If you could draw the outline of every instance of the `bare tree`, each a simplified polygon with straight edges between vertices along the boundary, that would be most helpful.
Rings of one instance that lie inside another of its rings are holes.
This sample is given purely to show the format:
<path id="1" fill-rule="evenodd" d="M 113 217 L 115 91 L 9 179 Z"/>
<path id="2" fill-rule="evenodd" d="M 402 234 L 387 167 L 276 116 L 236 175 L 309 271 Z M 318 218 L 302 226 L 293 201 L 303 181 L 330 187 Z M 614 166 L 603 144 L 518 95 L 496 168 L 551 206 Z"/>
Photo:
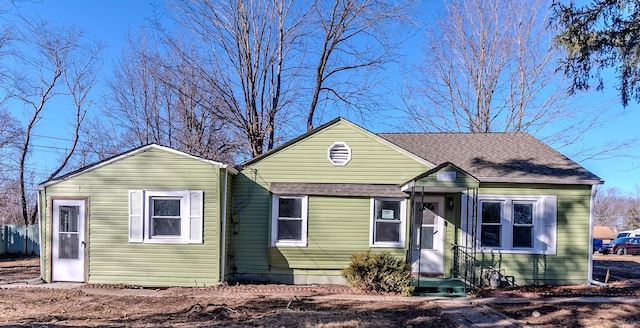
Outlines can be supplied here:
<path id="1" fill-rule="evenodd" d="M 112 153 L 114 149 L 122 150 L 151 143 L 156 143 L 172 147 L 201 157 L 229 162 L 233 161 L 239 147 L 239 143 L 233 134 L 226 129 L 225 121 L 220 115 L 223 111 L 214 91 L 207 88 L 209 84 L 203 79 L 201 74 L 181 56 L 182 50 L 177 52 L 173 47 L 165 48 L 157 44 L 155 39 L 143 30 L 137 35 L 130 35 L 127 48 L 123 49 L 123 57 L 114 70 L 114 74 L 108 83 L 108 93 L 105 99 L 103 111 L 110 122 L 93 121 L 92 125 L 100 125 L 102 133 L 109 132 L 121 141 L 116 145 L 111 144 L 114 138 L 100 138 L 85 147 L 102 148 L 101 153 Z"/>
<path id="2" fill-rule="evenodd" d="M 177 23 L 184 29 L 183 33 L 170 33 L 174 35 L 189 35 L 193 37 L 189 48 L 184 48 L 182 40 L 164 34 L 166 44 L 176 52 L 181 52 L 184 62 L 196 71 L 206 84 L 206 90 L 212 92 L 217 107 L 209 109 L 219 111 L 216 115 L 224 117 L 226 124 L 241 134 L 246 141 L 251 156 L 256 156 L 274 147 L 276 128 L 280 113 L 290 97 L 291 88 L 283 88 L 283 84 L 291 67 L 286 67 L 287 58 L 295 41 L 299 35 L 297 31 L 301 16 L 292 14 L 293 0 L 267 1 L 235 1 L 213 0 L 195 2 L 186 0 L 181 0 L 173 3 L 174 12 Z"/>
<path id="3" fill-rule="evenodd" d="M 115 67 L 113 74 L 107 83 L 108 91 L 103 111 L 106 117 L 123 129 L 122 142 L 130 147 L 156 143 L 172 146 L 172 126 L 168 123 L 172 121 L 171 95 L 166 86 L 157 76 L 162 73 L 157 58 L 157 50 L 153 38 L 148 38 L 144 32 L 137 36 L 129 35 L 127 45 L 122 52 L 122 58 Z"/>
<path id="4" fill-rule="evenodd" d="M 31 139 L 38 124 L 42 121 L 43 113 L 52 99 L 58 96 L 71 95 L 76 112 L 74 126 L 74 134 L 72 143 L 66 152 L 59 166 L 51 173 L 50 178 L 64 169 L 75 150 L 79 136 L 79 129 L 89 104 L 87 97 L 89 91 L 94 84 L 96 71 L 99 67 L 99 60 L 97 56 L 101 49 L 100 45 L 92 45 L 88 43 L 83 43 L 83 32 L 79 29 L 58 27 L 41 20 L 23 19 L 24 27 L 19 38 L 20 46 L 15 48 L 16 54 L 15 58 L 18 63 L 16 70 L 12 73 L 13 83 L 7 89 L 12 91 L 11 97 L 24 106 L 26 125 L 24 129 L 24 138 L 20 148 L 19 163 L 19 175 L 20 201 L 22 216 L 25 224 L 29 224 L 29 216 L 25 177 L 28 173 L 26 168 L 27 159 L 32 147 Z"/>
<path id="5" fill-rule="evenodd" d="M 509 1 L 452 1 L 446 7 L 446 12 L 428 32 L 424 64 L 419 71 L 421 86 L 420 95 L 425 97 L 429 109 L 408 106 L 412 117 L 426 130 L 483 132 L 500 131 L 527 131 L 557 118 L 565 100 L 563 90 L 557 90 L 561 81 L 554 71 L 554 53 L 551 48 L 552 34 L 545 29 L 545 11 L 540 9 L 545 1 L 539 0 L 517 2 Z"/>
<path id="6" fill-rule="evenodd" d="M 1 174 L 0 177 L 0 190 L 3 190 L 0 194 L 0 226 L 11 224 L 19 224 L 23 222 L 21 213 L 19 187 L 17 179 L 13 176 L 5 174 Z"/>
<path id="7" fill-rule="evenodd" d="M 12 148 L 16 146 L 18 141 L 23 134 L 23 131 L 20 126 L 18 121 L 4 108 L 0 108 L 0 152 L 8 148 Z"/>
<path id="8" fill-rule="evenodd" d="M 632 198 L 628 195 L 624 195 L 618 188 L 602 188 L 598 188 L 594 202 L 593 217 L 594 215 L 594 225 L 600 225 L 609 227 L 614 230 L 618 230 L 630 205 Z"/>
<path id="9" fill-rule="evenodd" d="M 251 156 L 257 156 L 272 148 L 288 129 L 300 129 L 294 124 L 304 119 L 308 129 L 312 129 L 321 107 L 340 104 L 343 110 L 355 109 L 362 114 L 369 111 L 375 98 L 369 90 L 382 79 L 373 74 L 393 59 L 393 50 L 401 41 L 397 34 L 387 30 L 406 16 L 408 5 L 375 0 L 300 1 L 284 0 L 219 0 L 195 1 L 182 0 L 169 3 L 174 24 L 172 29 L 166 29 L 157 20 L 155 26 L 161 41 L 147 35 L 131 46 L 110 86 L 115 90 L 109 98 L 118 103 L 105 107 L 114 112 L 124 111 L 118 126 L 124 127 L 132 140 L 159 142 L 200 154 L 209 150 L 214 152 L 203 156 L 222 156 L 227 152 L 238 153 L 238 144 L 242 144 Z"/>
<path id="10" fill-rule="evenodd" d="M 627 230 L 632 230 L 640 228 L 640 202 L 637 198 L 632 201 L 630 206 L 625 213 L 624 221 L 622 229 Z"/>
<path id="11" fill-rule="evenodd" d="M 396 29 L 393 33 L 388 30 L 394 24 L 407 19 L 409 4 L 400 2 L 392 3 L 387 1 L 369 0 L 360 1 L 354 0 L 341 0 L 327 1 L 315 0 L 312 11 L 317 17 L 310 28 L 320 32 L 311 32 L 307 42 L 311 56 L 315 61 L 312 88 L 312 95 L 307 113 L 307 130 L 313 129 L 317 109 L 320 102 L 334 101 L 342 106 L 354 108 L 360 112 L 367 112 L 367 106 L 375 96 L 371 94 L 373 85 L 380 81 L 370 79 L 374 72 L 379 72 L 386 64 L 395 59 L 395 50 L 402 41 L 401 30 L 395 25 Z M 313 54 L 319 48 L 319 53 Z"/>
<path id="12" fill-rule="evenodd" d="M 21 137 L 25 134 L 19 123 L 8 111 L 0 107 L 0 225 L 5 224 L 12 224 L 19 223 L 21 218 L 19 214 L 20 203 L 18 177 L 15 162 L 18 153 Z"/>
<path id="13" fill-rule="evenodd" d="M 574 144 L 582 135 L 616 114 L 607 112 L 594 104 L 579 106 L 573 102 L 568 91 L 568 84 L 563 74 L 557 70 L 557 61 L 561 54 L 559 49 L 554 48 L 554 30 L 547 28 L 551 2 L 546 0 L 508 1 L 455 0 L 446 4 L 444 12 L 429 29 L 424 54 L 424 64 L 415 70 L 417 85 L 413 85 L 406 97 L 405 109 L 412 121 L 419 128 L 426 131 L 488 132 L 525 131 L 533 134 L 559 148 Z M 594 154 L 583 150 L 579 154 L 583 159 Z M 620 143 L 607 151 L 619 148 Z"/>

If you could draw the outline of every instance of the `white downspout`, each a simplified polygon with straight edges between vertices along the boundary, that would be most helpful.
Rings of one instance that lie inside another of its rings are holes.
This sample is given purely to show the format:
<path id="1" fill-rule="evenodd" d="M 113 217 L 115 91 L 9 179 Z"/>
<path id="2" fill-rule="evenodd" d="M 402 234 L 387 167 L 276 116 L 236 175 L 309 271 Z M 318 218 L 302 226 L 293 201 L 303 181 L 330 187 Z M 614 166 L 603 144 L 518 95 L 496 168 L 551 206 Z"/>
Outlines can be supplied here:
<path id="1" fill-rule="evenodd" d="M 42 242 L 42 238 L 44 229 L 43 225 L 47 223 L 41 216 L 42 212 L 41 211 L 41 193 L 43 193 L 45 189 L 43 188 L 38 190 L 37 191 L 37 205 L 36 209 L 37 213 L 39 229 L 39 234 L 38 239 L 39 247 L 40 269 L 40 277 L 33 280 L 38 279 L 38 282 L 44 282 L 43 272 L 44 266 L 44 257 L 45 255 L 43 249 L 44 247 Z M 46 209 L 44 212 L 46 216 Z M 46 196 L 45 201 L 46 203 Z"/>
<path id="2" fill-rule="evenodd" d="M 226 253 L 226 226 L 227 204 L 227 195 L 228 191 L 227 180 L 228 170 L 225 166 L 224 170 L 223 199 L 223 203 L 221 216 L 221 230 L 220 237 L 221 235 L 220 266 L 220 282 L 221 284 L 225 282 L 225 275 Z"/>
<path id="3" fill-rule="evenodd" d="M 593 225 L 594 221 L 593 214 L 594 201 L 596 192 L 596 185 L 594 184 L 591 189 L 590 207 L 589 220 L 589 241 L 588 278 L 588 284 L 602 286 L 607 286 L 607 284 L 605 283 L 593 280 Z"/>

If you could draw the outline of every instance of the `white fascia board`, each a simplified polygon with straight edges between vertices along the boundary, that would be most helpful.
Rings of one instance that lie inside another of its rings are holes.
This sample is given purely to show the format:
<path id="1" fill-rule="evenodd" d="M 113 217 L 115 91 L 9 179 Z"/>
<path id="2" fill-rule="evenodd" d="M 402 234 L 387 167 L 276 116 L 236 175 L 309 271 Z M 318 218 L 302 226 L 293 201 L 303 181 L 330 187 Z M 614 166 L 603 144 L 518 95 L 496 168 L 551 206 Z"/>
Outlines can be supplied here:
<path id="1" fill-rule="evenodd" d="M 548 179 L 526 178 L 511 178 L 489 177 L 478 177 L 478 180 L 482 183 L 512 183 L 545 184 L 556 184 L 569 185 L 574 184 L 593 185 L 602 184 L 605 182 L 601 180 L 589 179 L 585 179 L 575 180 L 556 178 L 558 179 Z"/>
<path id="2" fill-rule="evenodd" d="M 155 144 L 149 144 L 133 151 L 127 152 L 95 165 L 91 166 L 86 169 L 60 179 L 54 179 L 38 185 L 36 189 L 41 190 L 49 186 L 74 177 L 97 169 L 132 156 L 145 152 L 151 149 L 156 149 L 165 151 L 197 160 L 228 170 L 231 174 L 237 175 L 238 171 L 233 166 L 215 161 L 209 160 L 185 153 L 175 149 Z"/>

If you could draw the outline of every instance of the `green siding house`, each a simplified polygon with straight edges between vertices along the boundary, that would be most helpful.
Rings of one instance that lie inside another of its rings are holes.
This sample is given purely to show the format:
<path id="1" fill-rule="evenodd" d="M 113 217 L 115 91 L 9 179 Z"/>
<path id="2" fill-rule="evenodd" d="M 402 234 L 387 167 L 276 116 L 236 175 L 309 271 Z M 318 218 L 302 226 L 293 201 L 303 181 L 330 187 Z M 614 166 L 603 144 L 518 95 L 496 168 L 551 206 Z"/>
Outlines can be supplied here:
<path id="1" fill-rule="evenodd" d="M 222 281 L 263 281 L 302 284 L 317 283 L 345 283 L 339 271 L 348 265 L 352 254 L 361 251 L 387 251 L 409 262 L 416 276 L 432 279 L 459 278 L 473 285 L 494 283 L 496 275 L 501 281 L 519 285 L 588 283 L 591 275 L 591 212 L 593 193 L 601 179 L 527 133 L 408 133 L 374 134 L 340 117 L 236 167 L 205 160 L 152 144 L 43 183 L 38 187 L 43 243 L 43 278 L 48 281 L 76 281 L 143 285 L 184 286 L 210 285 Z"/>
<path id="2" fill-rule="evenodd" d="M 231 200 L 230 189 L 232 178 L 237 172 L 234 168 L 212 161 L 205 160 L 168 148 L 150 144 L 43 183 L 38 188 L 42 243 L 41 267 L 42 277 L 45 281 L 74 281 L 92 283 L 107 283 L 149 286 L 207 286 L 217 284 L 221 279 L 224 267 L 221 260 L 224 239 L 222 218 L 230 215 L 224 205 Z"/>

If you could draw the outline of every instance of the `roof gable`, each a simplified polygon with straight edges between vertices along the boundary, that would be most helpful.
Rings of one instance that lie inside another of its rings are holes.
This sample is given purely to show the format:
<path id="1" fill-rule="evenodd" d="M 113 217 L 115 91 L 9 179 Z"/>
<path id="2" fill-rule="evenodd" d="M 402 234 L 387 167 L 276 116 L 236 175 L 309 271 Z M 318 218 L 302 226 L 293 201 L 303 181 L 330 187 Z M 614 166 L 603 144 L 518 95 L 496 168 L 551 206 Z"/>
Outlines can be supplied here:
<path id="1" fill-rule="evenodd" d="M 354 123 L 347 120 L 341 117 L 338 117 L 308 132 L 290 140 L 273 149 L 246 161 L 239 165 L 239 169 L 246 167 L 261 161 L 282 151 L 298 143 L 333 127 L 337 125 L 345 125 L 357 130 L 369 136 L 374 140 L 383 144 L 405 155 L 422 164 L 433 167 L 436 165 L 421 157 L 383 138 Z"/>
<path id="2" fill-rule="evenodd" d="M 228 170 L 233 174 L 238 174 L 237 170 L 231 166 L 223 163 L 198 157 L 172 148 L 155 144 L 151 144 L 142 146 L 114 156 L 105 159 L 86 166 L 79 169 L 43 182 L 36 187 L 40 189 L 88 172 L 95 170 L 99 168 L 125 159 L 151 150 L 159 150 L 171 153 L 189 158 L 211 164 Z"/>

